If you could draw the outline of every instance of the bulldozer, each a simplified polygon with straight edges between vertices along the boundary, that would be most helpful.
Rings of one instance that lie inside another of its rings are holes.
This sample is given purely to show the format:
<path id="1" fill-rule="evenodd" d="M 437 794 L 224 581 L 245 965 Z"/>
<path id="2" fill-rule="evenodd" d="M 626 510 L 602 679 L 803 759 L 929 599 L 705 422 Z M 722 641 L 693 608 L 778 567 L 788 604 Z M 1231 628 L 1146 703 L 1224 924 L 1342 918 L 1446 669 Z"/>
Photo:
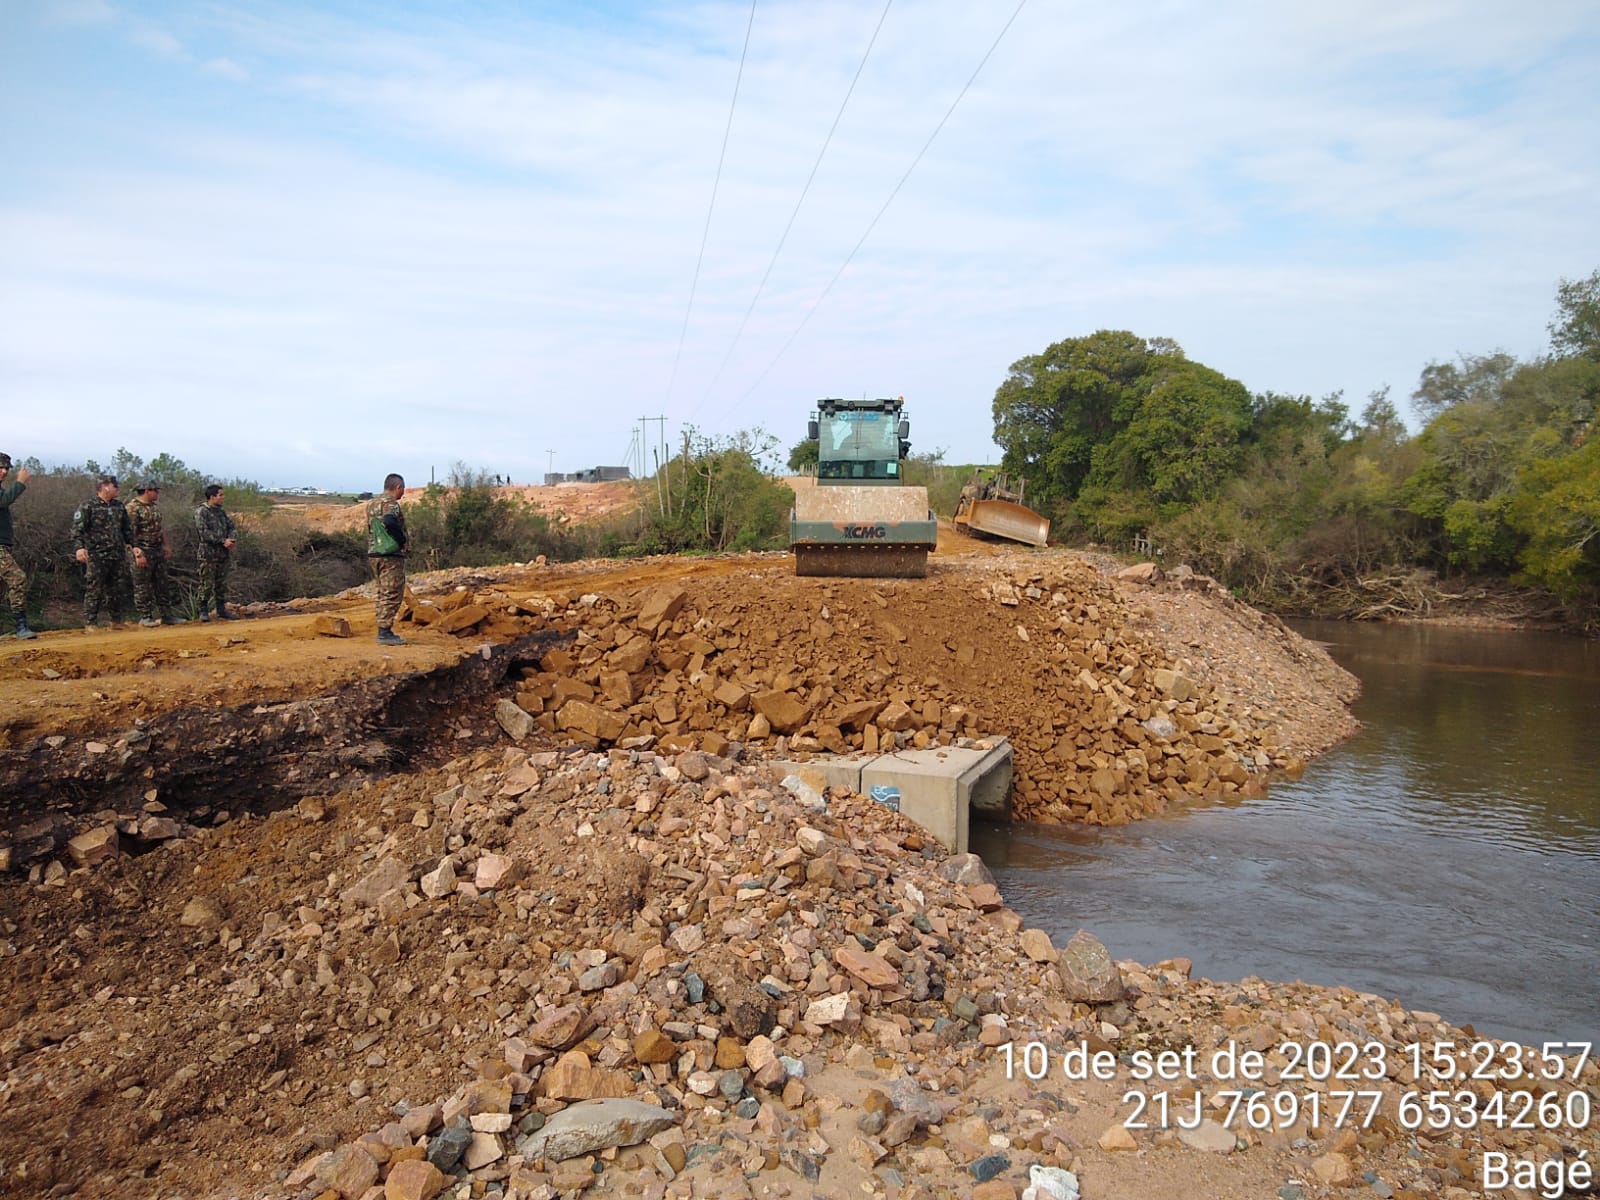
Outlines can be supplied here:
<path id="1" fill-rule="evenodd" d="M 790 517 L 790 542 L 799 576 L 833 576 L 917 578 L 926 577 L 928 555 L 937 543 L 937 520 L 929 505 L 926 487 L 905 486 L 901 471 L 910 447 L 910 425 L 904 414 L 904 397 L 889 399 L 820 399 L 808 425 L 808 436 L 819 444 L 815 485 L 798 487 Z"/>
<path id="2" fill-rule="evenodd" d="M 1050 521 L 1026 506 L 1023 500 L 1025 481 L 1019 479 L 1013 489 L 1009 476 L 1004 472 L 980 470 L 962 490 L 952 522 L 957 530 L 969 534 L 980 533 L 1040 547 L 1048 543 Z"/>

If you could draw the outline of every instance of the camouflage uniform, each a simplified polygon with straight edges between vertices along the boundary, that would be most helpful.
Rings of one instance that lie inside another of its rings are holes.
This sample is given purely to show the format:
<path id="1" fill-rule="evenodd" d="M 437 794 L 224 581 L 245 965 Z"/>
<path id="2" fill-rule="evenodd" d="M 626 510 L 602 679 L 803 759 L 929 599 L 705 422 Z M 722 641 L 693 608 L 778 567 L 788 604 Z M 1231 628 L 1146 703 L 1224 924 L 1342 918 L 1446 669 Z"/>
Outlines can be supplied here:
<path id="1" fill-rule="evenodd" d="M 0 486 L 0 600 L 7 600 L 13 613 L 25 613 L 27 582 L 24 574 L 13 555 L 14 539 L 11 506 L 25 490 L 25 484 L 19 481 L 11 481 Z"/>
<path id="2" fill-rule="evenodd" d="M 119 499 L 106 500 L 97 496 L 74 513 L 73 524 L 74 549 L 86 549 L 88 556 L 85 573 L 84 619 L 86 626 L 95 624 L 102 606 L 106 607 L 115 623 L 123 620 L 123 599 L 128 583 L 128 546 L 132 532 L 127 510 Z"/>
<path id="3" fill-rule="evenodd" d="M 198 551 L 200 574 L 200 614 L 205 617 L 213 603 L 218 613 L 226 611 L 226 586 L 231 554 L 224 544 L 227 540 L 236 538 L 236 528 L 233 520 L 221 506 L 207 503 L 200 506 L 194 515 L 199 536 Z"/>
<path id="4" fill-rule="evenodd" d="M 171 583 L 168 571 L 168 557 L 161 516 L 156 503 L 139 497 L 127 506 L 131 530 L 129 547 L 144 551 L 143 566 L 136 559 L 131 565 L 135 605 L 142 620 L 155 620 L 158 605 L 161 613 L 170 623 L 173 619 L 173 600 Z"/>
<path id="5" fill-rule="evenodd" d="M 385 493 L 368 502 L 366 509 L 368 532 L 368 557 L 374 574 L 377 624 L 380 631 L 390 629 L 398 613 L 403 598 L 405 583 L 405 558 L 408 540 L 402 508 L 397 501 Z M 399 545 L 399 549 L 386 555 L 379 551 L 373 526 L 375 521 L 380 521 Z"/>

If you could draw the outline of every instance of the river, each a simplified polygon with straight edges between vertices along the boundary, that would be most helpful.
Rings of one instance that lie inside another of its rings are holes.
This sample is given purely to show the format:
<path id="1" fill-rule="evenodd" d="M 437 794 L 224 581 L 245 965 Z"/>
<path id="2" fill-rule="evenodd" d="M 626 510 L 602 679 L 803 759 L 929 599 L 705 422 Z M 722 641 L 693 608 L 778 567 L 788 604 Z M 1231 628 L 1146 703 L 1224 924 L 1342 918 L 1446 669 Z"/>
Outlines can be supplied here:
<path id="1" fill-rule="evenodd" d="M 988 862 L 1011 906 L 1061 944 L 1081 927 L 1093 932 L 1116 956 L 1144 961 L 1189 956 L 1196 975 L 1224 981 L 1251 976 L 1348 986 L 1392 997 L 1485 1034 L 1532 1042 L 1600 1039 L 1600 644 L 1550 635 L 1326 622 L 1295 622 L 1302 635 L 1321 641 L 1364 685 L 1354 711 L 1366 727 L 1351 740 L 1314 761 L 1300 780 L 1275 783 L 1267 798 L 1200 807 L 1114 829 L 1037 826 L 974 826 L 971 846 Z"/>

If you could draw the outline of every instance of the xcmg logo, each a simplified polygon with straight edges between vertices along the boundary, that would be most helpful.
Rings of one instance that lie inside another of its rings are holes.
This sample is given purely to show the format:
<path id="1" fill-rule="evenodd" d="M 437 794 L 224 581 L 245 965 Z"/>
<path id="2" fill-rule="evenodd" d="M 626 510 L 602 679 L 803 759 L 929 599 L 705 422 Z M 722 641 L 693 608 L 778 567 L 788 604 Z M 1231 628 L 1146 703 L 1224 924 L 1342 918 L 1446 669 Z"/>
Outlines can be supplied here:
<path id="1" fill-rule="evenodd" d="M 846 538 L 858 540 L 883 539 L 887 537 L 887 527 L 883 525 L 861 525 L 847 525 L 843 527 L 843 533 Z"/>

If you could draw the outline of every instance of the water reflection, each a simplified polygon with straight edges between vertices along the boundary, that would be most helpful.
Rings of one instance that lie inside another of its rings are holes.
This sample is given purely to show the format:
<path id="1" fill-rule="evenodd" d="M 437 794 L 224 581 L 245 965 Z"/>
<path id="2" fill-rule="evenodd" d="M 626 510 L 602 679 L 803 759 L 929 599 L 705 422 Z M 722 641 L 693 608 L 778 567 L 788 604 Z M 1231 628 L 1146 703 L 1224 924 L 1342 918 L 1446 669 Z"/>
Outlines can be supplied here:
<path id="1" fill-rule="evenodd" d="M 1303 622 L 1301 632 L 1329 643 L 1336 657 L 1363 679 L 1362 733 L 1263 800 L 1206 808 L 1115 830 L 989 827 L 974 830 L 974 846 L 989 862 L 1013 906 L 1060 941 L 1082 926 L 1096 932 L 1116 954 L 1146 961 L 1187 954 L 1200 974 L 1221 980 L 1253 975 L 1351 986 L 1392 996 L 1486 1032 L 1530 1040 L 1600 1038 L 1600 788 L 1593 775 L 1600 715 L 1600 645 L 1553 637 Z"/>

